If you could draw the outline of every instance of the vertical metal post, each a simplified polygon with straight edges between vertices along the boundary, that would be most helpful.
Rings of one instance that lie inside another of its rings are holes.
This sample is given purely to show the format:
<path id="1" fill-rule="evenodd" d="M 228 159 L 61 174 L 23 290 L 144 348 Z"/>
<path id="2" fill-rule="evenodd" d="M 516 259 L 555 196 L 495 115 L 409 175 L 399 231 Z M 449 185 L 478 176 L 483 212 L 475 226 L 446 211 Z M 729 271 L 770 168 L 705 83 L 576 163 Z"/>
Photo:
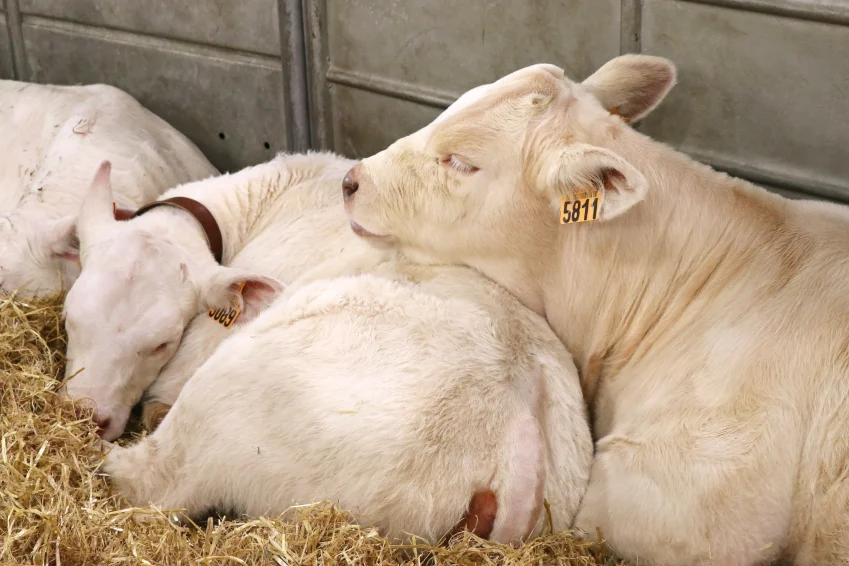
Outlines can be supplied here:
<path id="1" fill-rule="evenodd" d="M 641 53 L 642 0 L 621 0 L 620 39 L 620 54 L 635 53 Z"/>
<path id="2" fill-rule="evenodd" d="M 311 142 L 313 148 L 328 149 L 334 149 L 334 138 L 331 120 L 330 100 L 332 95 L 332 86 L 327 78 L 329 56 L 325 39 L 326 24 L 326 0 L 303 0 L 306 48 L 306 58 L 307 82 L 310 114 Z"/>
<path id="3" fill-rule="evenodd" d="M 285 93 L 284 108 L 285 122 L 287 126 L 288 147 L 290 151 L 304 151 L 310 148 L 310 126 L 309 119 L 310 113 L 307 92 L 306 58 L 304 44 L 304 22 L 301 0 L 278 0 L 281 53 Z"/>
<path id="4" fill-rule="evenodd" d="M 30 81 L 31 79 L 26 58 L 25 48 L 22 30 L 22 19 L 18 0 L 6 0 L 6 17 L 12 55 L 13 61 L 13 67 L 15 79 L 21 81 Z"/>

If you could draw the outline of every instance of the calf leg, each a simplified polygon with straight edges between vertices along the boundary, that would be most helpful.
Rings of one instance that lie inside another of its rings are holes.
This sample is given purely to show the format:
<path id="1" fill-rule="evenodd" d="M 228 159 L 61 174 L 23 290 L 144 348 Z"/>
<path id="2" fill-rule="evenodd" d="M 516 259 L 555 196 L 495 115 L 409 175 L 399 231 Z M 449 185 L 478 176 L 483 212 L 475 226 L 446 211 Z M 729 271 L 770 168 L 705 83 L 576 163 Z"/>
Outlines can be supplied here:
<path id="1" fill-rule="evenodd" d="M 786 477 L 773 468 L 771 476 L 754 461 L 737 456 L 726 460 L 687 449 L 685 440 L 637 440 L 612 435 L 599 440 L 588 487 L 576 520 L 576 527 L 593 538 L 599 528 L 612 549 L 623 557 L 644 564 L 750 566 L 765 563 L 775 558 L 785 544 L 790 519 L 792 474 Z"/>
<path id="2" fill-rule="evenodd" d="M 203 498 L 198 485 L 198 479 L 191 474 L 184 473 L 186 451 L 181 442 L 185 441 L 173 435 L 175 418 L 180 415 L 170 414 L 155 433 L 128 447 L 113 445 L 106 458 L 101 470 L 108 475 L 114 490 L 125 498 L 132 506 L 145 506 L 152 501 L 166 510 L 185 509 L 188 516 L 192 516 L 209 507 L 208 502 Z"/>
<path id="3" fill-rule="evenodd" d="M 534 417 L 519 418 L 509 433 L 505 447 L 505 459 L 501 464 L 490 489 L 478 490 L 471 498 L 468 509 L 462 519 L 451 532 L 449 536 L 466 529 L 481 538 L 498 542 L 516 544 L 528 539 L 531 535 L 539 530 L 545 477 L 545 447 L 541 427 Z"/>

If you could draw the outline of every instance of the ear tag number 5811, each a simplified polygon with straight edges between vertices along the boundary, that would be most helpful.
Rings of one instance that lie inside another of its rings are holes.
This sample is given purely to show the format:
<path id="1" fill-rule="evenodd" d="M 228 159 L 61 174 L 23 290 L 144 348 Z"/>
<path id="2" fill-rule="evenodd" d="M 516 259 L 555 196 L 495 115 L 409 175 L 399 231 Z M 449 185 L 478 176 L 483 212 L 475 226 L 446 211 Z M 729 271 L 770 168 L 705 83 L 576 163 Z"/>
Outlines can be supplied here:
<path id="1" fill-rule="evenodd" d="M 584 222 L 597 220 L 598 216 L 600 201 L 600 191 L 596 190 L 595 191 L 579 193 L 575 194 L 574 198 L 568 197 L 564 197 L 561 204 L 560 223 L 565 224 Z"/>
<path id="2" fill-rule="evenodd" d="M 241 307 L 237 305 L 233 307 L 224 307 L 210 308 L 208 311 L 208 316 L 223 326 L 229 329 L 238 318 L 241 313 Z M 244 288 L 245 284 L 243 281 L 238 288 L 238 293 L 241 293 Z"/>

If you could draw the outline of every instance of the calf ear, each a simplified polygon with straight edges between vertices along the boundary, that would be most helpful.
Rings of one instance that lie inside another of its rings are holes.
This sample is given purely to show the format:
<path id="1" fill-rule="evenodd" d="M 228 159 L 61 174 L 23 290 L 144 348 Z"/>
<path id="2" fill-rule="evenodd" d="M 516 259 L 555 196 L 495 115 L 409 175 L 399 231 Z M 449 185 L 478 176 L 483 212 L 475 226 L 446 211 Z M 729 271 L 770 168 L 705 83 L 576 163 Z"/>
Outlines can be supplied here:
<path id="1" fill-rule="evenodd" d="M 247 323 L 254 318 L 265 308 L 272 303 L 283 290 L 285 286 L 277 279 L 234 268 L 221 267 L 216 269 L 204 285 L 201 292 L 201 296 L 204 311 L 210 308 L 227 307 L 241 307 L 241 313 L 235 324 Z"/>
<path id="2" fill-rule="evenodd" d="M 578 193 L 597 188 L 601 193 L 601 201 L 598 216 L 599 221 L 607 221 L 623 213 L 645 198 L 648 187 L 647 180 L 637 169 L 617 154 L 607 149 L 585 144 L 571 144 L 556 154 L 541 180 L 545 187 L 554 208 L 559 211 L 564 197 L 571 197 Z"/>
<path id="3" fill-rule="evenodd" d="M 657 107 L 676 83 L 677 73 L 675 65 L 665 58 L 642 55 L 625 55 L 612 59 L 583 82 L 582 86 L 594 95 L 606 110 L 617 113 L 631 121 L 639 120 Z"/>
<path id="4" fill-rule="evenodd" d="M 113 213 L 112 187 L 110 178 L 111 166 L 110 161 L 103 161 L 100 165 L 84 198 L 77 223 L 79 237 L 84 242 L 91 241 L 100 229 L 110 226 L 116 222 Z"/>
<path id="5" fill-rule="evenodd" d="M 49 249 L 54 254 L 79 265 L 79 242 L 76 231 L 76 219 L 72 216 L 66 216 L 55 221 L 49 228 L 46 236 Z"/>

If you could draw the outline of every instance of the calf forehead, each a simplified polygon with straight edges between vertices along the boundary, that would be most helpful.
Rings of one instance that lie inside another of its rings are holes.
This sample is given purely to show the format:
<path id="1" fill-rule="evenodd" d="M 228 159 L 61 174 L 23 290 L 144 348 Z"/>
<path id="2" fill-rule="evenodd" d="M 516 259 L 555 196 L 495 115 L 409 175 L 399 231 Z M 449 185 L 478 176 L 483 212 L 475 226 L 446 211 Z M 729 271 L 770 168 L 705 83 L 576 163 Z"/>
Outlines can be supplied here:
<path id="1" fill-rule="evenodd" d="M 480 118 L 500 106 L 518 98 L 535 93 L 550 97 L 565 86 L 565 77 L 562 69 L 550 64 L 537 64 L 516 71 L 490 84 L 481 85 L 471 89 L 462 95 L 432 122 L 420 130 L 397 141 L 393 146 L 394 150 L 404 150 L 414 148 L 423 148 L 435 135 L 445 130 Z"/>
<path id="2" fill-rule="evenodd" d="M 536 95 L 548 100 L 565 89 L 566 85 L 562 70 L 551 65 L 535 65 L 515 72 L 494 83 L 478 87 L 467 93 L 451 106 L 431 126 L 431 133 L 435 136 L 465 125 L 475 126 L 494 121 L 505 120 L 509 115 L 498 111 L 505 106 L 513 106 L 520 99 Z M 509 116 L 516 116 L 511 112 Z"/>
<path id="3" fill-rule="evenodd" d="M 179 296 L 175 296 L 175 290 L 169 287 L 168 283 L 158 280 L 120 280 L 104 275 L 98 275 L 88 279 L 86 286 L 75 285 L 69 294 L 65 305 L 66 315 L 69 321 L 73 321 L 82 332 L 107 333 L 111 339 L 122 335 L 127 340 L 143 339 L 149 334 L 158 331 L 170 331 L 181 324 L 182 317 Z"/>
<path id="4" fill-rule="evenodd" d="M 157 302 L 162 298 L 173 292 L 172 286 L 177 283 L 176 275 L 179 269 L 179 262 L 175 259 L 165 259 L 153 246 L 123 246 L 120 241 L 107 244 L 88 260 L 76 284 L 72 288 L 68 298 L 75 306 L 79 303 L 84 303 L 91 307 L 93 301 L 102 309 L 114 309 L 131 310 L 135 307 L 145 307 Z"/>

